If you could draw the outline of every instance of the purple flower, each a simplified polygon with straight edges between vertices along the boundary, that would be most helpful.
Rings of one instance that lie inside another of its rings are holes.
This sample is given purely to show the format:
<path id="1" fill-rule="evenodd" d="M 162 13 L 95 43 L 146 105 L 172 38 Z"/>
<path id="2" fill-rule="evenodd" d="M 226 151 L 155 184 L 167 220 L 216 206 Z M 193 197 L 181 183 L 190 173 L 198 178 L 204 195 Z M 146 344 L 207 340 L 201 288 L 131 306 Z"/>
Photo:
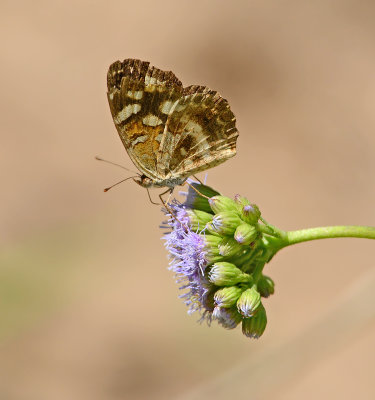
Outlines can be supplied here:
<path id="1" fill-rule="evenodd" d="M 204 233 L 193 232 L 189 227 L 189 217 L 185 207 L 177 202 L 170 206 L 175 214 L 174 218 L 167 214 L 170 218 L 167 224 L 173 230 L 164 236 L 165 246 L 169 253 L 170 263 L 170 269 L 175 272 L 178 283 L 183 283 L 180 289 L 187 291 L 181 296 L 189 308 L 189 314 L 199 310 L 204 314 L 204 318 L 214 308 L 209 305 L 208 295 L 212 285 L 204 275 L 205 270 L 211 259 Z"/>
<path id="2" fill-rule="evenodd" d="M 262 235 L 258 229 L 258 208 L 246 199 L 239 196 L 234 200 L 219 194 L 208 186 L 191 182 L 187 193 L 182 193 L 186 198 L 184 205 L 175 199 L 165 207 L 164 212 L 169 219 L 161 226 L 169 230 L 164 236 L 165 246 L 169 254 L 169 269 L 175 273 L 177 282 L 183 292 L 180 296 L 188 307 L 188 314 L 198 311 L 201 315 L 200 321 L 206 320 L 210 324 L 213 319 L 226 329 L 233 329 L 242 321 L 244 335 L 251 337 L 264 333 L 255 322 L 260 321 L 263 331 L 267 320 L 259 317 L 254 323 L 250 320 L 255 316 L 261 304 L 261 295 L 257 289 L 258 282 L 262 276 L 261 272 L 266 260 L 261 259 L 262 254 L 268 255 L 263 248 Z M 270 284 L 262 281 L 262 294 L 272 294 Z"/>

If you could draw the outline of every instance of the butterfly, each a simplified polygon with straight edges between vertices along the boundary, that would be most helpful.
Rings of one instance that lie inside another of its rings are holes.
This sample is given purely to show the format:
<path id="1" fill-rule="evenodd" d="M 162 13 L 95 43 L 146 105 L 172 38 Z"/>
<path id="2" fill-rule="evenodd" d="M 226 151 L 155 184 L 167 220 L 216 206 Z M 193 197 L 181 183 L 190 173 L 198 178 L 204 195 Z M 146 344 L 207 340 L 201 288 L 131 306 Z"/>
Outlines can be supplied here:
<path id="1" fill-rule="evenodd" d="M 170 71 L 163 71 L 153 66 L 148 62 L 135 59 L 126 59 L 122 62 L 117 61 L 110 65 L 107 76 L 108 99 L 112 117 L 122 142 L 130 158 L 141 173 L 138 177 L 132 179 L 144 188 L 159 187 L 166 187 L 172 190 L 177 185 L 183 184 L 188 177 L 222 163 L 236 154 L 236 143 L 238 132 L 235 126 L 235 117 L 230 108 L 228 102 L 217 93 L 204 86 L 193 85 L 184 88 L 179 79 Z"/>

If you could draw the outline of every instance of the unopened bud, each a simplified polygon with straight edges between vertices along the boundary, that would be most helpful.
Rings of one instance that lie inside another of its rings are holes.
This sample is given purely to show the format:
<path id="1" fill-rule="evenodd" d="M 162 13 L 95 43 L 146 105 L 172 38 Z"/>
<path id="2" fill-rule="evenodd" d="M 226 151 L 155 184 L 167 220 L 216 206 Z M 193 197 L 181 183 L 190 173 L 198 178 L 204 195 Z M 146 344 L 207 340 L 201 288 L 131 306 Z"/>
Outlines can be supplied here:
<path id="1" fill-rule="evenodd" d="M 236 196 L 235 194 L 234 200 L 237 206 L 238 210 L 242 210 L 243 206 L 251 204 L 250 203 L 250 201 L 246 198 L 237 194 Z"/>
<path id="2" fill-rule="evenodd" d="M 268 297 L 273 294 L 274 294 L 274 282 L 270 277 L 266 276 L 263 275 L 258 281 L 257 284 L 257 288 L 262 297 Z"/>
<path id="3" fill-rule="evenodd" d="M 242 331 L 244 335 L 250 338 L 259 338 L 263 333 L 266 327 L 267 323 L 267 319 L 266 312 L 264 307 L 261 303 L 256 313 L 256 314 L 249 318 L 244 318 L 242 321 Z"/>
<path id="4" fill-rule="evenodd" d="M 209 273 L 209 280 L 214 284 L 218 286 L 230 286 L 235 285 L 242 282 L 248 282 L 252 279 L 251 276 L 243 272 L 233 264 L 228 262 L 216 262 L 212 267 Z"/>
<path id="5" fill-rule="evenodd" d="M 250 288 L 244 291 L 241 295 L 237 302 L 237 307 L 239 312 L 246 318 L 250 317 L 254 314 L 261 303 L 261 298 L 260 293 L 256 290 L 256 286 L 255 285 Z"/>
<path id="6" fill-rule="evenodd" d="M 242 245 L 238 243 L 235 239 L 228 237 L 224 237 L 219 244 L 219 253 L 224 257 L 231 257 L 241 252 L 242 248 Z"/>
<path id="7" fill-rule="evenodd" d="M 240 218 L 237 213 L 225 211 L 219 213 L 214 216 L 212 221 L 207 225 L 208 229 L 223 235 L 233 235 L 237 227 L 242 222 Z"/>
<path id="8" fill-rule="evenodd" d="M 216 196 L 212 197 L 208 200 L 211 207 L 212 211 L 216 214 L 223 211 L 230 211 L 237 212 L 238 208 L 237 205 L 234 200 L 228 197 L 224 196 Z"/>
<path id="9" fill-rule="evenodd" d="M 213 215 L 204 211 L 198 210 L 186 209 L 186 213 L 188 217 L 190 229 L 194 231 L 200 230 L 199 231 L 203 230 L 208 222 L 212 221 Z"/>
<path id="10" fill-rule="evenodd" d="M 258 234 L 258 233 L 255 227 L 246 223 L 242 223 L 242 224 L 238 226 L 235 232 L 234 237 L 237 242 L 243 245 L 248 245 L 253 242 L 256 238 Z"/>
<path id="11" fill-rule="evenodd" d="M 259 208 L 254 204 L 250 204 L 248 205 L 244 205 L 240 213 L 241 219 L 251 225 L 253 225 L 257 223 L 261 215 Z"/>
<path id="12" fill-rule="evenodd" d="M 232 286 L 230 287 L 224 287 L 216 291 L 215 296 L 214 294 L 214 299 L 217 306 L 227 308 L 231 307 L 236 304 L 237 301 L 241 295 L 242 291 L 242 289 L 237 286 Z"/>
<path id="13" fill-rule="evenodd" d="M 211 234 L 206 234 L 204 235 L 199 235 L 204 238 L 203 239 L 205 243 L 204 251 L 206 252 L 205 257 L 208 263 L 209 264 L 222 260 L 222 256 L 220 255 L 218 246 L 222 239 L 220 236 L 210 235 Z"/>

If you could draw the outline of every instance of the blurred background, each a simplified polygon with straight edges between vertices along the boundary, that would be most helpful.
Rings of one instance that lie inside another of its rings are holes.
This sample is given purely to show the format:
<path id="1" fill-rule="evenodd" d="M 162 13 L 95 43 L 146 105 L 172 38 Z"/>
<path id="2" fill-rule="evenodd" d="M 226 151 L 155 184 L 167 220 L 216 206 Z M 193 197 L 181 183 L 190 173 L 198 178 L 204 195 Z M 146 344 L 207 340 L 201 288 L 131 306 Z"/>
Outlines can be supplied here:
<path id="1" fill-rule="evenodd" d="M 264 270 L 276 281 L 276 293 L 265 301 L 269 322 L 264 336 L 256 341 L 243 337 L 240 330 L 227 331 L 214 324 L 210 328 L 196 323 L 198 315 L 188 316 L 168 264 L 159 226 L 163 218 L 159 208 L 150 204 L 145 190 L 130 181 L 104 194 L 103 188 L 127 176 L 127 172 L 94 160 L 97 155 L 133 168 L 112 122 L 106 96 L 106 72 L 112 61 L 131 57 L 143 59 L 162 69 L 174 71 L 184 85 L 201 84 L 219 91 L 229 102 L 237 118 L 239 133 L 237 157 L 209 171 L 208 183 L 228 197 L 240 192 L 259 205 L 266 220 L 282 229 L 291 230 L 315 226 L 343 224 L 375 225 L 375 134 L 375 98 L 375 2 L 347 0 L 287 1 L 149 1 L 2 1 L 0 7 L 1 74 L 0 165 L 2 187 L 0 217 L 0 398 L 5 400 L 200 399 L 248 396 L 254 399 L 375 398 L 374 296 L 372 292 L 375 244 L 370 240 L 340 239 L 305 243 L 283 250 Z"/>

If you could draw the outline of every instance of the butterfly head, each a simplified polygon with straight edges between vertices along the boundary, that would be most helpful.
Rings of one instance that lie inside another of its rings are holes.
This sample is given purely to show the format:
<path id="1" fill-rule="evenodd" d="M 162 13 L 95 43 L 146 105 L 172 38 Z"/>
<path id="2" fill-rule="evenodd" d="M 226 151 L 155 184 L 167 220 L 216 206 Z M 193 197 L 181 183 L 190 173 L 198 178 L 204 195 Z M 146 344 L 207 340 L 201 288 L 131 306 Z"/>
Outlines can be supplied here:
<path id="1" fill-rule="evenodd" d="M 154 186 L 154 181 L 150 178 L 143 174 L 136 177 L 133 177 L 134 182 L 145 188 L 150 188 Z"/>

